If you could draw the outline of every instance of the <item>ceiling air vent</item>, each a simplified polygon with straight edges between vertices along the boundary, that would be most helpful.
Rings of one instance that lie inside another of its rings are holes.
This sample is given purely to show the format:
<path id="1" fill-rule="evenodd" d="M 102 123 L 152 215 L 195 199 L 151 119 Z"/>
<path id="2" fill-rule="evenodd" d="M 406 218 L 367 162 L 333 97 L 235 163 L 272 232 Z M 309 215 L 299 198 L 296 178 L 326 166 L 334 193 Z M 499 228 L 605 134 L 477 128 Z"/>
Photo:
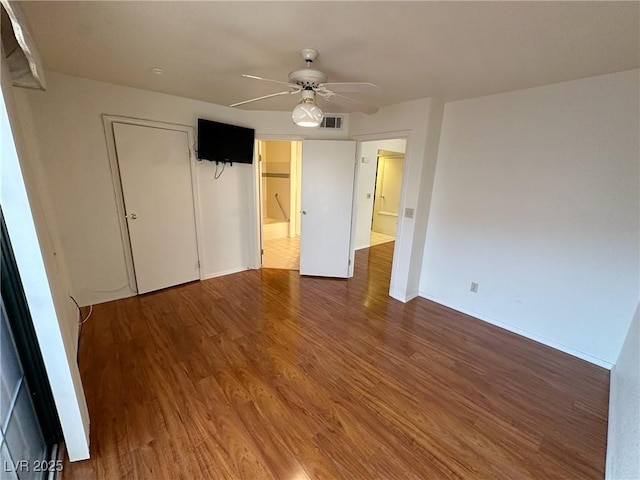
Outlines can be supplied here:
<path id="1" fill-rule="evenodd" d="M 341 116 L 329 115 L 325 115 L 319 127 L 325 129 L 335 129 L 340 130 L 342 129 L 343 119 Z"/>

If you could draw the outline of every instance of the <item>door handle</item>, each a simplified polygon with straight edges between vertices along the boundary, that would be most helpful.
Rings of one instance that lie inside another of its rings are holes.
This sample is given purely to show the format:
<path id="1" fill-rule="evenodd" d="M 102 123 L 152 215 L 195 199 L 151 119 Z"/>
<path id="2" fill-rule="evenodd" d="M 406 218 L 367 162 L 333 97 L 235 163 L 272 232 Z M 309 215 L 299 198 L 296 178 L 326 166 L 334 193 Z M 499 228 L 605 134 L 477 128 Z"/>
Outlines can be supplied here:
<path id="1" fill-rule="evenodd" d="M 302 215 L 306 215 L 307 214 L 306 210 L 302 210 L 301 213 Z"/>
<path id="2" fill-rule="evenodd" d="M 136 213 L 132 213 L 128 215 L 129 218 L 133 220 L 137 219 L 137 215 Z"/>

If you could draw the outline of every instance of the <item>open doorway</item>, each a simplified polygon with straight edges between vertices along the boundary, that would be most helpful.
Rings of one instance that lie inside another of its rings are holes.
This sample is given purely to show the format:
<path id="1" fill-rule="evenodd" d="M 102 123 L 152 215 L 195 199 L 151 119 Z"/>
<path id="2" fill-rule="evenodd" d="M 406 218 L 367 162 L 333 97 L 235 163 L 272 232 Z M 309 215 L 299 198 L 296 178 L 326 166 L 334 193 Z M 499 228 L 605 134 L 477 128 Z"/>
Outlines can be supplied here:
<path id="1" fill-rule="evenodd" d="M 404 161 L 404 152 L 396 152 L 378 149 L 375 191 L 371 225 L 370 240 L 370 246 L 395 241 L 402 184 L 402 176 Z"/>
<path id="2" fill-rule="evenodd" d="M 262 243 L 262 267 L 295 270 L 299 270 L 300 258 L 301 164 L 301 141 L 260 140 L 258 144 L 260 163 L 260 199 Z"/>
<path id="3" fill-rule="evenodd" d="M 402 183 L 406 145 L 406 139 L 391 139 L 360 142 L 359 169 L 356 192 L 356 209 L 355 246 L 356 250 L 394 241 L 398 222 L 402 188 Z"/>

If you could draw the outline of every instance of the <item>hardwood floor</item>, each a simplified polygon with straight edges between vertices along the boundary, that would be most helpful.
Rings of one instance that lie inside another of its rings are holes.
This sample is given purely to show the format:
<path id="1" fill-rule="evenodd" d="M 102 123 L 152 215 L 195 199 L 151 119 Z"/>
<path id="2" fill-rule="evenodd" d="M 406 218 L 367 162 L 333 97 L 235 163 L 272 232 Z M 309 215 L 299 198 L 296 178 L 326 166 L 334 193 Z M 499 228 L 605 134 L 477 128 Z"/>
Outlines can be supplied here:
<path id="1" fill-rule="evenodd" d="M 91 460 L 66 464 L 64 480 L 107 479 L 300 479 L 384 480 L 460 478 L 477 479 L 602 479 L 604 471 L 608 392 L 608 371 L 423 299 L 404 304 L 387 297 L 393 242 L 357 252 L 355 277 L 349 281 L 299 277 L 298 273 L 284 270 L 253 270 L 97 306 L 81 337 L 80 365 L 91 417 Z"/>

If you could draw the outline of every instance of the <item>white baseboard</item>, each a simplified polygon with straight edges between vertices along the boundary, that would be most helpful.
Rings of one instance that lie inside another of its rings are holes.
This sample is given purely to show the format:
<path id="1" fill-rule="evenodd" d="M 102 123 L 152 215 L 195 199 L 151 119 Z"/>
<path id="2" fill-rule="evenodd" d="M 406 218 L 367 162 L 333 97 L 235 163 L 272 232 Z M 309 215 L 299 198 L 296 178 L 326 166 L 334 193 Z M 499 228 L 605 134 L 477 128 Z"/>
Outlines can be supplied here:
<path id="1" fill-rule="evenodd" d="M 117 291 L 109 292 L 102 292 L 98 293 L 92 292 L 85 296 L 79 296 L 82 298 L 79 302 L 81 307 L 85 307 L 127 298 L 137 295 L 137 293 L 132 291 L 126 286 L 126 290 L 122 289 Z"/>
<path id="2" fill-rule="evenodd" d="M 540 343 L 609 370 L 613 367 L 612 363 L 588 354 L 565 345 L 535 334 L 508 323 L 500 321 L 494 319 L 469 310 L 445 303 L 438 299 L 420 291 L 419 296 L 426 299 L 447 307 L 480 320 L 486 322 Z"/>
<path id="3" fill-rule="evenodd" d="M 92 293 L 86 297 L 91 297 L 89 303 L 85 297 L 80 303 L 81 308 L 91 305 L 95 305 L 121 299 L 132 297 L 138 294 L 128 288 L 117 291 L 111 292 L 101 292 L 98 294 L 92 292 Z M 200 280 L 204 280 L 240 272 L 255 268 L 256 267 L 243 267 L 239 268 L 236 268 L 204 275 Z"/>
<path id="4" fill-rule="evenodd" d="M 238 268 L 207 274 L 203 277 L 203 281 L 204 280 L 210 279 L 222 276 L 228 275 L 245 271 L 249 269 L 254 269 L 251 267 L 241 267 L 243 268 Z"/>
<path id="5" fill-rule="evenodd" d="M 419 292 L 413 292 L 406 294 L 399 292 L 389 292 L 391 297 L 404 303 L 406 303 L 410 301 L 419 296 Z"/>

